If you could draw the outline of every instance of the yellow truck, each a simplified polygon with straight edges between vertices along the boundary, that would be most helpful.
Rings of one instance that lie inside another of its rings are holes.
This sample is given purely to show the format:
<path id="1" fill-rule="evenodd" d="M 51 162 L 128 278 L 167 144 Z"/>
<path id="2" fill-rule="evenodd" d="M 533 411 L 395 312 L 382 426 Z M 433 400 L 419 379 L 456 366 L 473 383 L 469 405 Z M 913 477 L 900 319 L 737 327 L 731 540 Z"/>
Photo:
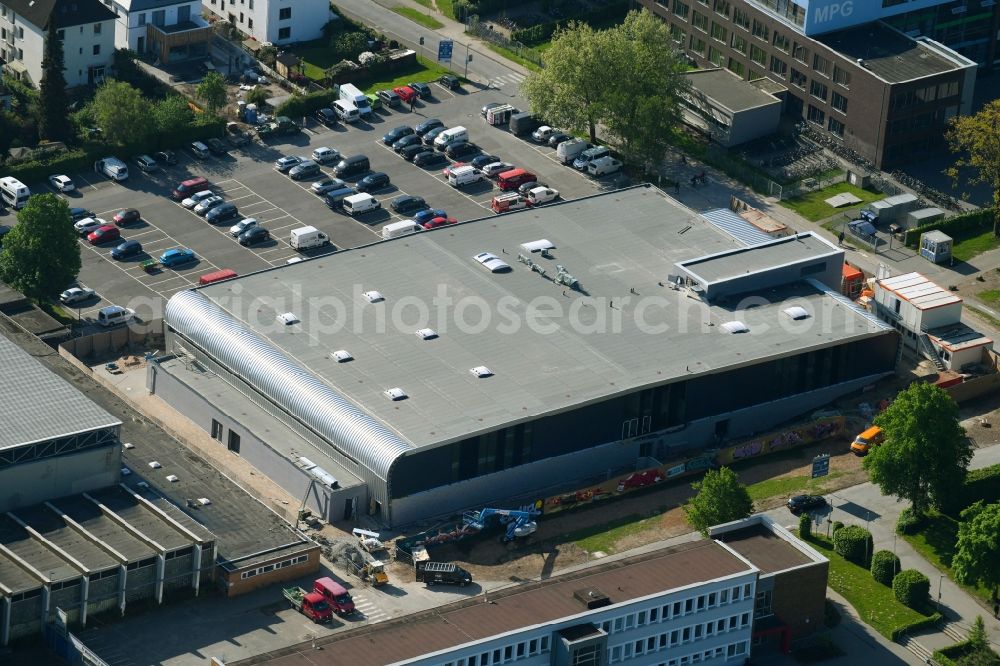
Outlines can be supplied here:
<path id="1" fill-rule="evenodd" d="M 867 455 L 871 449 L 881 444 L 884 440 L 884 433 L 880 427 L 876 426 L 871 426 L 856 436 L 855 440 L 851 443 L 851 450 L 855 455 L 862 456 Z"/>

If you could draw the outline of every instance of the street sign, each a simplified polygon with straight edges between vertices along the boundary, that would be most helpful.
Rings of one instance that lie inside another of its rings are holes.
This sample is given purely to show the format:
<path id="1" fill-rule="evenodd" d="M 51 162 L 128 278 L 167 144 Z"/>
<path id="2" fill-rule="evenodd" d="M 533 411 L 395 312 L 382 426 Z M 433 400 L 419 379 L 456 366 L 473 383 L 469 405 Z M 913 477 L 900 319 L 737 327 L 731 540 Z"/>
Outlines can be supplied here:
<path id="1" fill-rule="evenodd" d="M 828 475 L 829 474 L 830 454 L 817 455 L 813 460 L 812 467 L 812 478 L 816 478 Z"/>
<path id="2" fill-rule="evenodd" d="M 438 60 L 442 62 L 450 62 L 452 57 L 453 47 L 453 40 L 443 40 L 439 42 L 438 56 Z"/>

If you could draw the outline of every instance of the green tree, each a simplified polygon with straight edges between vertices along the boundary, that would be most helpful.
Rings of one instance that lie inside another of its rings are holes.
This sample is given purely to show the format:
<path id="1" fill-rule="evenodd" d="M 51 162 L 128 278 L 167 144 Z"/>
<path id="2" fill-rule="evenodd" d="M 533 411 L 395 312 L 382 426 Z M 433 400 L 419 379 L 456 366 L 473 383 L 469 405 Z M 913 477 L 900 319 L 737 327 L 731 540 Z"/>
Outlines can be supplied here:
<path id="1" fill-rule="evenodd" d="M 155 104 L 153 111 L 156 122 L 157 130 L 162 134 L 167 134 L 177 132 L 190 125 L 195 117 L 186 99 L 178 95 L 170 95 Z"/>
<path id="2" fill-rule="evenodd" d="M 802 540 L 809 541 L 812 537 L 812 517 L 807 513 L 802 513 L 799 518 L 799 535 Z"/>
<path id="3" fill-rule="evenodd" d="M 268 90 L 264 87 L 260 86 L 255 86 L 246 94 L 245 101 L 249 104 L 257 104 L 258 109 L 262 109 L 266 102 L 269 96 Z"/>
<path id="4" fill-rule="evenodd" d="M 1000 501 L 987 505 L 980 501 L 962 511 L 952 565 L 956 579 L 961 583 L 968 585 L 982 584 L 991 590 L 993 601 L 997 599 L 998 587 L 1000 587 Z"/>
<path id="5" fill-rule="evenodd" d="M 196 87 L 196 95 L 205 102 L 210 113 L 215 113 L 225 105 L 227 96 L 225 79 L 217 72 L 208 72 L 200 84 Z"/>
<path id="6" fill-rule="evenodd" d="M 985 629 L 985 625 L 981 615 L 978 614 L 968 634 L 968 641 L 974 648 L 981 649 L 987 648 L 989 639 Z"/>
<path id="7" fill-rule="evenodd" d="M 522 92 L 529 101 L 534 112 L 551 123 L 565 128 L 574 133 L 588 132 L 591 142 L 596 142 L 596 127 L 604 116 L 604 103 L 607 87 L 615 84 L 614 78 L 618 73 L 611 60 L 609 49 L 606 44 L 610 41 L 608 32 L 596 32 L 587 24 L 574 21 L 555 32 L 550 47 L 543 55 L 545 67 L 539 71 L 530 73 L 522 84 Z"/>
<path id="8" fill-rule="evenodd" d="M 359 31 L 341 33 L 334 37 L 332 45 L 336 58 L 356 61 L 357 56 L 363 52 L 369 50 L 368 37 L 363 33 Z"/>
<path id="9" fill-rule="evenodd" d="M 920 611 L 925 609 L 930 599 L 929 593 L 930 581 L 923 573 L 913 569 L 908 569 L 898 573 L 893 580 L 892 587 L 895 598 L 901 603 L 913 609 Z"/>
<path id="10" fill-rule="evenodd" d="M 993 191 L 994 235 L 1000 235 L 1000 100 L 994 100 L 987 104 L 976 114 L 971 116 L 959 115 L 951 119 L 949 128 L 945 135 L 952 152 L 960 155 L 953 166 L 945 171 L 957 185 L 960 181 L 960 173 L 965 182 L 987 184 Z M 971 176 L 965 176 L 970 170 Z"/>
<path id="11" fill-rule="evenodd" d="M 44 53 L 42 61 L 42 74 L 39 86 L 39 133 L 42 138 L 52 140 L 65 140 L 69 135 L 70 124 L 68 120 L 68 99 L 64 74 L 64 57 L 62 43 L 57 33 L 56 22 L 53 17 L 49 22 L 44 44 Z"/>
<path id="12" fill-rule="evenodd" d="M 708 528 L 715 525 L 745 518 L 753 513 L 754 506 L 746 487 L 740 483 L 737 475 L 729 467 L 722 467 L 718 471 L 709 470 L 701 481 L 693 483 L 692 487 L 698 494 L 683 506 L 688 522 L 706 537 L 708 534 Z"/>
<path id="13" fill-rule="evenodd" d="M 31 197 L 26 205 L 18 214 L 18 222 L 4 238 L 3 250 L 0 254 L 0 278 L 29 297 L 38 299 L 51 298 L 57 295 L 76 278 L 81 267 L 80 245 L 74 229 L 66 200 L 53 194 L 39 194 Z"/>
<path id="14" fill-rule="evenodd" d="M 143 144 L 155 131 L 155 121 L 152 110 L 152 105 L 142 96 L 141 92 L 127 83 L 109 80 L 99 88 L 90 106 L 92 116 L 107 138 L 126 146 Z"/>
<path id="15" fill-rule="evenodd" d="M 864 460 L 863 466 L 869 473 L 871 480 L 886 494 L 909 500 L 917 518 L 924 515 L 931 506 L 940 506 L 948 500 L 948 494 L 962 487 L 972 454 L 971 446 L 958 422 L 958 410 L 956 404 L 942 388 L 923 382 L 917 382 L 899 393 L 893 403 L 875 419 L 875 424 L 882 428 L 885 434 L 885 442 L 871 451 Z"/>

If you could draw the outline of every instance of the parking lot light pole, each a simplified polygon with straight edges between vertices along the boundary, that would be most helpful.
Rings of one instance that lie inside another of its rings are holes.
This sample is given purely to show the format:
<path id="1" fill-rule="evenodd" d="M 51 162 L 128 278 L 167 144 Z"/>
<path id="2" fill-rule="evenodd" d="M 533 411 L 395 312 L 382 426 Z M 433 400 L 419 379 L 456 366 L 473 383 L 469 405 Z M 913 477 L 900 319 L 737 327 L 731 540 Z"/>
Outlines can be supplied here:
<path id="1" fill-rule="evenodd" d="M 472 58 L 470 51 L 470 45 L 468 42 L 466 45 L 466 51 L 465 72 L 463 78 L 468 79 L 468 72 L 469 62 L 471 62 Z"/>

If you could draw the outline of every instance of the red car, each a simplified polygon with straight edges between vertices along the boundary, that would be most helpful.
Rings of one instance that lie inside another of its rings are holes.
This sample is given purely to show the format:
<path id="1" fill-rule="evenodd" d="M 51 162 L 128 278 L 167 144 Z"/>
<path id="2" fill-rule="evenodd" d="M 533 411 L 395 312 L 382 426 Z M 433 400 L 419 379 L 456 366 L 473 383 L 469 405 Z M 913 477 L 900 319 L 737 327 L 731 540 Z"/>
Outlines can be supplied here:
<path id="1" fill-rule="evenodd" d="M 438 227 L 457 223 L 457 219 L 450 217 L 435 217 L 428 222 L 423 225 L 424 229 L 432 229 Z"/>
<path id="2" fill-rule="evenodd" d="M 88 241 L 93 245 L 97 245 L 103 243 L 120 239 L 121 237 L 119 229 L 113 225 L 104 225 L 91 232 L 87 237 Z"/>
<path id="3" fill-rule="evenodd" d="M 139 221 L 141 218 L 140 212 L 136 209 L 124 209 L 115 214 L 113 220 L 116 225 L 121 226 L 127 225 L 131 223 Z"/>
<path id="4" fill-rule="evenodd" d="M 418 93 L 412 88 L 408 86 L 401 86 L 399 87 L 393 88 L 393 91 L 401 98 L 403 102 L 408 104 L 415 100 L 419 97 Z"/>

